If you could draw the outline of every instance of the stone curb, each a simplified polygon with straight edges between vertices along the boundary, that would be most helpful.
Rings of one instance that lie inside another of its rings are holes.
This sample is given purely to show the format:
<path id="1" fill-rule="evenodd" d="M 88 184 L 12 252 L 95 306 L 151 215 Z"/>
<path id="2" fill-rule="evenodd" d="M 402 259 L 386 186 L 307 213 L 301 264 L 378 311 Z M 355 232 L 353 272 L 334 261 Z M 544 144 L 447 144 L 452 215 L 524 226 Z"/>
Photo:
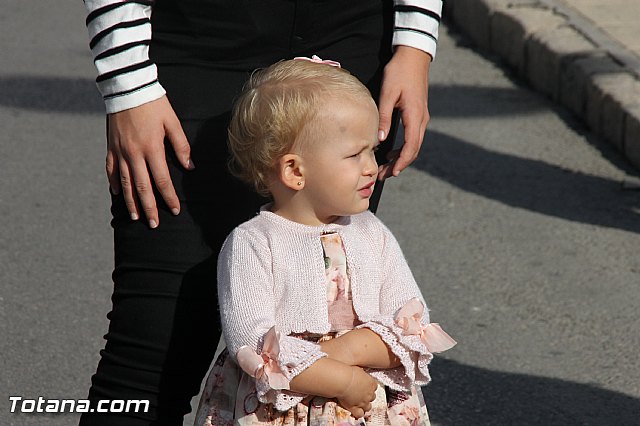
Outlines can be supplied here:
<path id="1" fill-rule="evenodd" d="M 590 130 L 615 146 L 636 168 L 640 170 L 640 80 L 635 71 L 624 64 L 614 55 L 591 38 L 564 13 L 543 0 L 446 0 L 444 4 L 443 19 L 454 24 L 457 29 L 469 37 L 479 49 L 494 53 L 534 88 L 565 107 L 585 123 Z"/>

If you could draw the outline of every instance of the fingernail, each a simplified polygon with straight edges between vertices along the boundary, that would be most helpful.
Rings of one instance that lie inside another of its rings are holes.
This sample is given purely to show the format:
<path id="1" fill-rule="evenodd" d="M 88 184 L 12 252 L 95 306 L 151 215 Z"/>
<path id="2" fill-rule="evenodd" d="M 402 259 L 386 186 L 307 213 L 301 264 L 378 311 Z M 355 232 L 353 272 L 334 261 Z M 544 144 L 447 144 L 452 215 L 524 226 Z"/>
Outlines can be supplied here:
<path id="1" fill-rule="evenodd" d="M 378 134 L 379 141 L 381 141 L 385 140 L 385 132 L 382 130 L 380 130 Z"/>
<path id="2" fill-rule="evenodd" d="M 152 229 L 157 227 L 158 225 L 156 221 L 152 219 L 152 220 L 149 221 L 149 225 Z"/>
<path id="3" fill-rule="evenodd" d="M 130 213 L 131 220 L 135 220 L 134 221 L 139 219 L 139 217 L 137 213 L 131 212 L 133 213 Z"/>
<path id="4" fill-rule="evenodd" d="M 189 159 L 187 163 L 187 167 L 189 170 L 193 170 L 195 167 L 195 165 L 191 159 Z"/>
<path id="5" fill-rule="evenodd" d="M 180 211 L 178 208 L 172 208 L 171 211 L 173 215 L 178 215 Z"/>

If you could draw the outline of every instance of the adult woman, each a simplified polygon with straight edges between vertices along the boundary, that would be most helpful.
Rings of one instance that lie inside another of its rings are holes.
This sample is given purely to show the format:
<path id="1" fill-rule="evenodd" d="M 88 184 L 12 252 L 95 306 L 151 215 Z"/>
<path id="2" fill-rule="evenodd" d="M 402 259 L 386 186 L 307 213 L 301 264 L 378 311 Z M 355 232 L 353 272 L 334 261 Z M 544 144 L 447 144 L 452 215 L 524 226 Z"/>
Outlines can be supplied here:
<path id="1" fill-rule="evenodd" d="M 226 132 L 231 104 L 251 71 L 284 58 L 315 55 L 339 61 L 365 83 L 379 103 L 381 141 L 391 133 L 393 108 L 398 108 L 406 132 L 402 150 L 389 153 L 391 161 L 381 168 L 380 178 L 398 174 L 416 158 L 428 120 L 427 83 L 429 64 L 434 54 L 442 0 L 377 1 L 365 0 L 155 0 L 85 0 L 92 51 L 98 71 L 97 85 L 105 99 L 108 122 L 107 173 L 111 189 L 115 255 L 113 306 L 104 350 L 90 390 L 90 399 L 149 399 L 152 405 L 148 413 L 92 413 L 81 418 L 81 425 L 181 424 L 212 360 L 219 331 L 217 315 L 209 310 L 211 297 L 215 297 L 215 263 L 221 243 L 234 226 L 252 216 L 264 201 L 227 172 Z M 216 215 L 219 205 L 234 214 Z"/>

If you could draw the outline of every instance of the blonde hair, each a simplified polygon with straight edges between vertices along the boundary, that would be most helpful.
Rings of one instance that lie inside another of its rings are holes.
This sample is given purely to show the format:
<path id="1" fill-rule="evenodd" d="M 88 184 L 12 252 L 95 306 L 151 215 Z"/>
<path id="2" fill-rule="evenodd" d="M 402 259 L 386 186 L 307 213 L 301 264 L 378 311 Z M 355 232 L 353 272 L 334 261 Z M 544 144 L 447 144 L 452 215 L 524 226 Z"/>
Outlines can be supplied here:
<path id="1" fill-rule="evenodd" d="M 253 73 L 235 102 L 228 132 L 229 148 L 232 156 L 229 163 L 230 171 L 243 181 L 253 186 L 258 193 L 264 196 L 269 196 L 269 184 L 274 175 L 278 161 L 283 156 L 302 147 L 301 135 L 306 126 L 313 125 L 314 119 L 328 99 L 341 100 L 346 96 L 352 99 L 371 98 L 370 92 L 357 78 L 344 69 L 330 65 L 295 59 L 281 61 Z"/>

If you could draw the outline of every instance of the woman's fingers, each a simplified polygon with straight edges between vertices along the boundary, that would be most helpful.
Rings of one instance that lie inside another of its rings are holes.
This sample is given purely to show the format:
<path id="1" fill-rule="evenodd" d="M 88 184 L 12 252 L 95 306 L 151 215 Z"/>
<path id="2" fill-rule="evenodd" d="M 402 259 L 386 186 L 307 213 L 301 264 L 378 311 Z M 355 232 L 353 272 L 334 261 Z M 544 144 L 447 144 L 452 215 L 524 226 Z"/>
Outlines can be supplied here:
<path id="1" fill-rule="evenodd" d="M 125 203 L 127 209 L 132 220 L 139 220 L 140 215 L 134 194 L 134 190 L 131 176 L 128 164 L 124 158 L 120 157 L 119 166 L 119 175 L 120 185 Z"/>

